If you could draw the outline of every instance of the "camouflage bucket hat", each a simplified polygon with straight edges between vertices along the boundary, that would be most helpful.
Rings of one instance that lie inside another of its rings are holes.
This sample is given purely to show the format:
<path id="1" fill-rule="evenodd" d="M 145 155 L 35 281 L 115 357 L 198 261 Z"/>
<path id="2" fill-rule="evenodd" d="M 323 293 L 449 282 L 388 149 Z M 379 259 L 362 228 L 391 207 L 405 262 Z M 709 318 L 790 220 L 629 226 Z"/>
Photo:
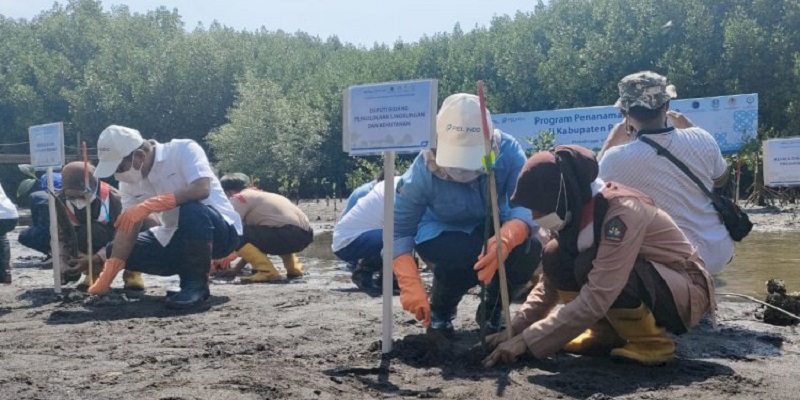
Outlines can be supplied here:
<path id="1" fill-rule="evenodd" d="M 620 96 L 614 106 L 623 110 L 627 110 L 634 106 L 641 106 L 650 109 L 654 109 L 658 108 L 671 99 L 676 98 L 677 94 L 674 85 L 667 85 L 667 78 L 652 71 L 643 71 L 625 77 L 618 83 L 619 93 Z"/>

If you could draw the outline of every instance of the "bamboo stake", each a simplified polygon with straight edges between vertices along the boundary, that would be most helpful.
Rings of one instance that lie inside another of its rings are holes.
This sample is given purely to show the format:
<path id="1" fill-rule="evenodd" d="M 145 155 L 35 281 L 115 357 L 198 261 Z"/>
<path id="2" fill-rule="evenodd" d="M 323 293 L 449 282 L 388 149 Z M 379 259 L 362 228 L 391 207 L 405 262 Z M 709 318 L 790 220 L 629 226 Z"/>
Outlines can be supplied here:
<path id="1" fill-rule="evenodd" d="M 495 235 L 499 277 L 499 281 L 503 311 L 503 315 L 506 322 L 506 328 L 505 332 L 508 340 L 512 339 L 509 297 L 507 283 L 507 279 L 504 261 L 502 260 L 501 229 L 499 218 L 499 211 L 495 172 L 492 165 L 494 161 L 494 156 L 491 144 L 491 138 L 492 132 L 489 132 L 489 124 L 485 104 L 484 85 L 483 81 L 477 81 L 477 88 L 481 113 L 482 124 L 482 128 L 484 135 L 484 145 L 486 154 L 484 162 L 487 168 L 490 191 L 491 205 L 493 225 Z"/>
<path id="2" fill-rule="evenodd" d="M 92 228 L 92 220 L 91 193 L 88 163 L 88 158 L 86 142 L 85 141 L 81 143 L 81 148 L 84 164 L 84 171 L 85 197 L 86 205 L 85 209 L 86 213 L 87 233 L 87 245 L 88 267 L 88 280 L 89 286 L 93 285 L 93 263 Z"/>

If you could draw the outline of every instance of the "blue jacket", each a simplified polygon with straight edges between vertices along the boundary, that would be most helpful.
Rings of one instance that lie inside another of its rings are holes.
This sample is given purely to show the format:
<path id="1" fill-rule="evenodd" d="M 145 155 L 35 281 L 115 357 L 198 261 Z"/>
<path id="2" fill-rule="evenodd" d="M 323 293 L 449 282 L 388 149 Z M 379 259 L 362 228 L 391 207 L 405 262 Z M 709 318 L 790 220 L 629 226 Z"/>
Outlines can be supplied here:
<path id="1" fill-rule="evenodd" d="M 352 209 L 356 204 L 359 199 L 363 197 L 371 191 L 377 183 L 374 179 L 372 181 L 365 183 L 353 190 L 350 196 L 348 197 L 346 205 L 340 217 L 340 219 Z"/>
<path id="2" fill-rule="evenodd" d="M 395 223 L 394 232 L 394 257 L 411 252 L 415 244 L 424 242 L 437 237 L 445 231 L 457 231 L 469 233 L 484 223 L 491 198 L 486 189 L 486 175 L 482 176 L 471 183 L 459 183 L 441 179 L 431 173 L 424 161 L 423 155 L 419 154 L 409 169 L 402 177 L 397 186 L 394 214 Z M 533 222 L 530 210 L 520 206 L 512 206 L 509 200 L 514 191 L 519 174 L 526 160 L 523 150 L 516 139 L 506 133 L 502 133 L 499 151 L 495 164 L 495 173 L 501 224 L 511 219 L 518 219 L 527 223 L 531 228 L 531 232 L 535 232 L 539 229 Z"/>

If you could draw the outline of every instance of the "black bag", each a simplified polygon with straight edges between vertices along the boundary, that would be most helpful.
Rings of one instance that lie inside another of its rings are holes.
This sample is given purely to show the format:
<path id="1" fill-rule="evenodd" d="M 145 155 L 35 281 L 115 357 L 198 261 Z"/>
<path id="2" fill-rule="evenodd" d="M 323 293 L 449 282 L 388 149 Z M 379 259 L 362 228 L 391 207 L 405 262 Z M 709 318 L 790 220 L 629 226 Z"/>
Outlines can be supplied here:
<path id="1" fill-rule="evenodd" d="M 711 200 L 714 208 L 719 213 L 721 221 L 729 232 L 729 234 L 734 241 L 740 241 L 748 235 L 752 229 L 753 225 L 748 216 L 733 200 L 727 197 L 718 195 L 712 192 L 704 186 L 702 182 L 690 171 L 688 167 L 665 148 L 646 136 L 640 135 L 639 139 L 654 148 L 658 154 L 667 158 L 689 177 Z"/>

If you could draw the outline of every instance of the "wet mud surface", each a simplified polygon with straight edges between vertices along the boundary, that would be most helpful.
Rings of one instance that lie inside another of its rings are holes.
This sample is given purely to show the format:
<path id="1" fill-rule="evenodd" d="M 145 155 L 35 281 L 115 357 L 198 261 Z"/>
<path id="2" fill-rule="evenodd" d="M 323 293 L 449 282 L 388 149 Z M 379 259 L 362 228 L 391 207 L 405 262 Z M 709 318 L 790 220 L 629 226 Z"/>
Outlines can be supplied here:
<path id="1" fill-rule="evenodd" d="M 206 310 L 176 311 L 163 308 L 163 295 L 178 279 L 146 276 L 147 292 L 139 299 L 126 297 L 119 277 L 110 296 L 91 300 L 67 286 L 60 297 L 52 293 L 52 271 L 24 263 L 13 271 L 14 285 L 0 285 L 0 399 L 345 399 L 398 398 L 472 399 L 492 398 L 527 399 L 794 399 L 800 391 L 800 336 L 794 328 L 766 325 L 757 320 L 758 307 L 752 303 L 720 302 L 718 332 L 707 322 L 677 339 L 678 360 L 665 366 L 647 368 L 599 357 L 582 357 L 561 353 L 548 360 L 521 359 L 510 365 L 485 370 L 477 323 L 473 320 L 479 297 L 468 294 L 459 306 L 455 339 L 446 345 L 431 342 L 422 327 L 400 308 L 398 297 L 394 298 L 394 328 L 393 353 L 381 355 L 381 300 L 357 291 L 342 268 L 312 252 L 301 257 L 309 273 L 306 278 L 283 285 L 235 285 L 222 280 L 211 286 L 212 298 Z M 15 256 L 31 255 L 15 247 Z M 282 270 L 279 257 L 272 260 Z"/>

